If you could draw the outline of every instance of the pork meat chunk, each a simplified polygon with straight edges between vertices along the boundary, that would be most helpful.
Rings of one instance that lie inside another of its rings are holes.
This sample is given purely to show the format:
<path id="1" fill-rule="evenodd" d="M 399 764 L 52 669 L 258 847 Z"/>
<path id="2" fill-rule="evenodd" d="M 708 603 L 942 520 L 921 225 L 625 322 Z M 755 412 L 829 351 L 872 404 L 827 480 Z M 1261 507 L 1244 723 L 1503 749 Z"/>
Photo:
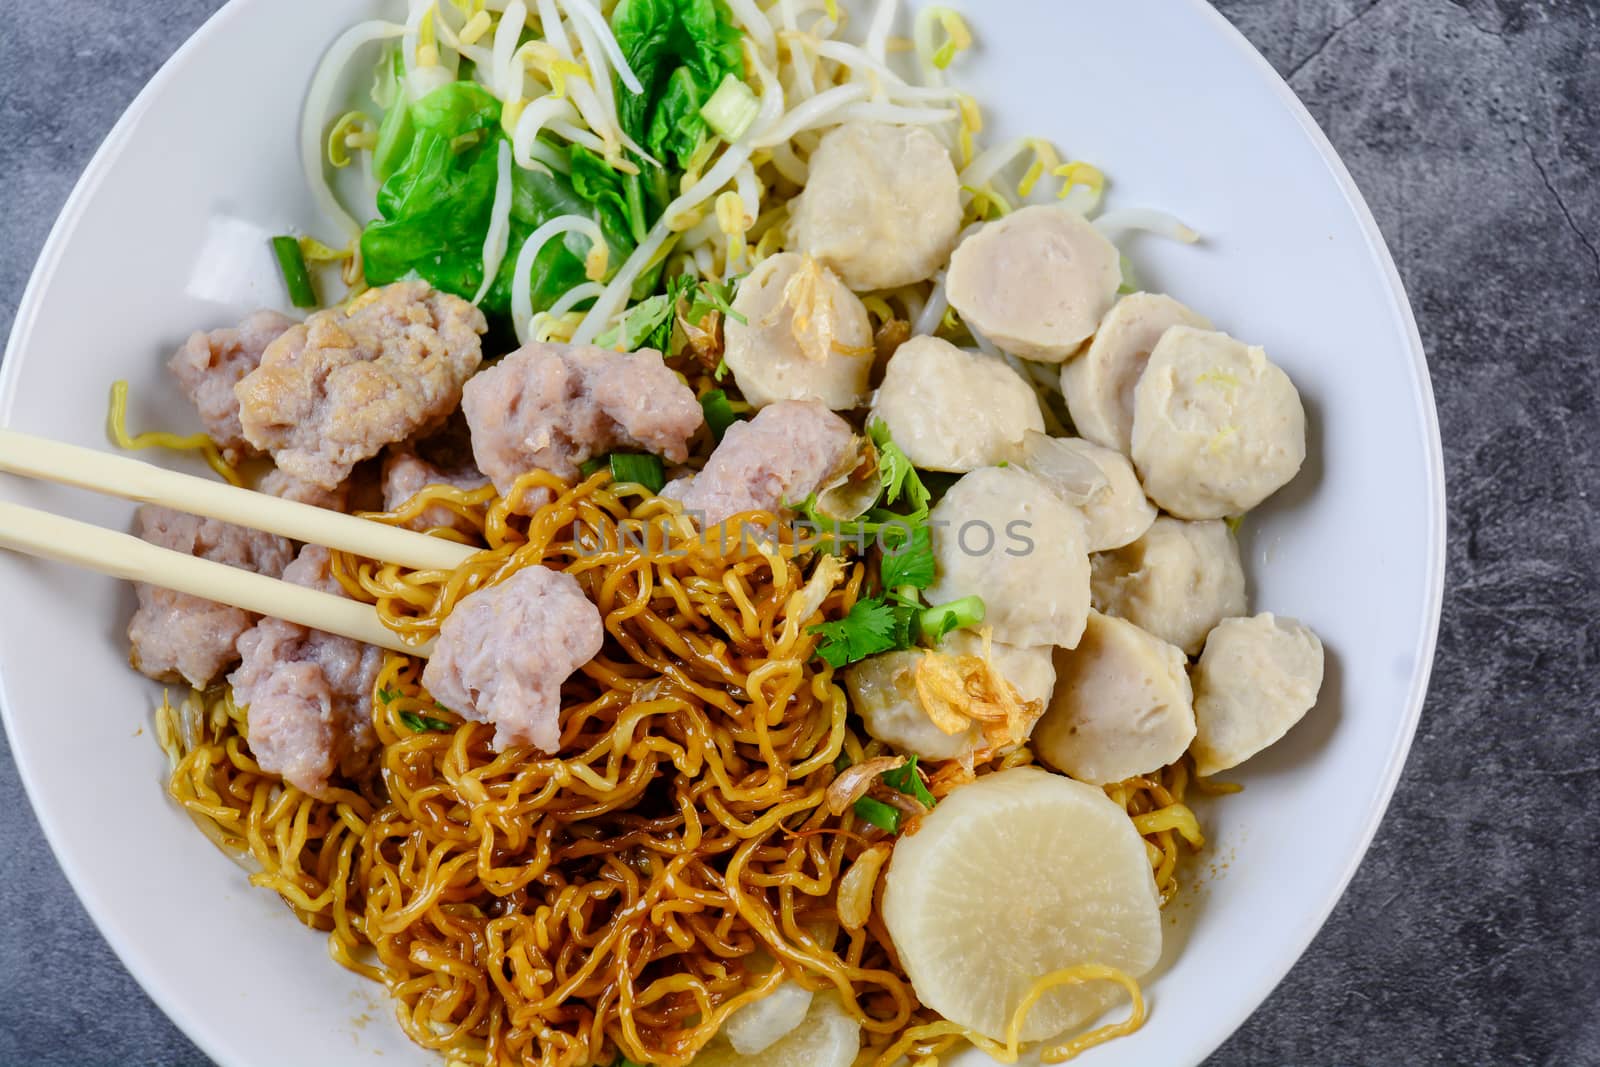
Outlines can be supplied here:
<path id="1" fill-rule="evenodd" d="M 275 469 L 263 476 L 257 487 L 258 491 L 284 499 L 335 511 L 344 512 L 348 510 L 351 483 L 345 482 L 332 489 L 301 480 L 281 470 Z"/>
<path id="2" fill-rule="evenodd" d="M 138 606 L 128 628 L 133 666 L 158 681 L 182 680 L 195 687 L 205 687 L 238 660 L 234 642 L 256 622 L 256 617 L 238 608 L 144 583 L 135 583 Z M 276 536 L 148 504 L 137 511 L 137 535 L 158 546 L 274 577 L 280 576 L 294 555 L 289 542 Z"/>
<path id="3" fill-rule="evenodd" d="M 425 488 L 435 485 L 443 485 L 465 490 L 479 489 L 490 483 L 469 458 L 458 464 L 439 463 L 409 449 L 391 449 L 385 456 L 382 474 L 385 511 L 395 511 L 402 507 Z M 473 526 L 449 508 L 438 504 L 426 508 L 406 525 L 420 531 L 443 527 L 471 534 Z"/>
<path id="4" fill-rule="evenodd" d="M 802 502 L 855 461 L 854 434 L 849 424 L 817 400 L 775 402 L 762 410 L 752 420 L 731 425 L 701 473 L 689 480 L 676 482 L 663 494 L 676 497 L 707 526 L 715 526 L 738 514 L 751 511 L 776 511 L 786 503 Z"/>
<path id="5" fill-rule="evenodd" d="M 295 325 L 294 321 L 274 311 L 264 310 L 251 314 L 236 327 L 193 333 L 167 363 L 181 390 L 198 408 L 206 434 L 214 441 L 231 464 L 257 452 L 244 435 L 234 386 L 259 366 L 266 347 Z"/>
<path id="6" fill-rule="evenodd" d="M 279 468 L 299 479 L 332 489 L 344 481 L 358 462 L 376 455 L 382 448 L 442 423 L 460 403 L 462 386 L 482 362 L 481 334 L 488 328 L 483 313 L 464 300 L 435 291 L 422 281 L 404 281 L 367 293 L 349 308 L 320 311 L 269 344 L 259 366 L 235 386 L 244 436 L 253 446 L 271 453 Z"/>
<path id="7" fill-rule="evenodd" d="M 238 703 L 247 706 L 248 744 L 261 767 L 311 795 L 325 795 L 335 772 L 356 776 L 366 768 L 377 743 L 370 716 L 372 693 L 384 656 L 379 648 L 268 617 L 237 639 L 243 663 L 228 677 Z M 308 545 L 283 572 L 283 579 L 323 592 L 343 594 L 329 569 L 330 557 L 327 549 Z"/>
<path id="8" fill-rule="evenodd" d="M 694 393 L 663 363 L 659 352 L 647 349 L 625 354 L 585 345 L 534 343 L 523 347 L 473 379 L 466 387 L 463 403 L 477 464 L 503 495 L 510 492 L 517 477 L 538 468 L 568 480 L 577 479 L 581 463 L 611 450 L 628 449 L 656 453 L 675 463 L 687 459 L 689 442 L 704 420 Z"/>
<path id="9" fill-rule="evenodd" d="M 546 753 L 556 753 L 560 744 L 560 692 L 562 684 L 576 669 L 592 660 L 601 650 L 605 631 L 599 612 L 573 576 L 538 566 L 522 570 L 500 584 L 480 590 L 464 598 L 442 625 L 435 650 L 423 674 L 423 683 L 436 700 L 467 718 L 496 725 L 495 748 L 530 744 Z"/>

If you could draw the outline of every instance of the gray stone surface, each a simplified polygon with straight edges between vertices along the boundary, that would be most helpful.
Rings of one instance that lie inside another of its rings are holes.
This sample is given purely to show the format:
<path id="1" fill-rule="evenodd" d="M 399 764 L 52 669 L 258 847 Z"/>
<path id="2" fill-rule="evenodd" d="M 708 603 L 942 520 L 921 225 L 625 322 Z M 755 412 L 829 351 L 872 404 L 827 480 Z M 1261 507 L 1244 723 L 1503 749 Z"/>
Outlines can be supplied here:
<path id="1" fill-rule="evenodd" d="M 1373 849 L 1329 923 L 1280 988 L 1215 1057 L 1215 1064 L 1600 1063 L 1600 856 L 1595 783 L 1600 777 L 1600 531 L 1594 438 L 1600 433 L 1600 6 L 1587 0 L 1222 0 L 1219 6 L 1289 79 L 1338 147 L 1374 209 L 1409 288 L 1430 357 L 1443 427 L 1451 499 L 1448 588 L 1433 687 L 1409 765 Z M 0 139 L 6 195 L 0 218 L 0 333 L 8 329 L 29 270 L 75 178 L 118 114 L 166 56 L 216 5 L 215 0 L 61 0 L 49 6 L 0 1 Z M 135 986 L 89 922 L 45 848 L 3 744 L 0 751 L 0 1064 L 198 1064 L 206 1062 Z"/>

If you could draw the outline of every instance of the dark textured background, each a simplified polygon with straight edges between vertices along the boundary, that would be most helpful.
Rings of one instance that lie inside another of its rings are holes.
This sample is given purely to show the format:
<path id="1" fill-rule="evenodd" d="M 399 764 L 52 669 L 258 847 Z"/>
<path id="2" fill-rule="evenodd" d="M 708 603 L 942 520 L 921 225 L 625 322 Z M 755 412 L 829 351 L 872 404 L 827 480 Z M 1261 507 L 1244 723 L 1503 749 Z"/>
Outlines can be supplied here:
<path id="1" fill-rule="evenodd" d="M 1220 7 L 1286 76 L 1337 146 L 1372 206 L 1407 283 L 1430 359 L 1443 429 L 1450 501 L 1448 585 L 1432 690 L 1406 773 L 1373 848 L 1331 920 L 1285 982 L 1215 1057 L 1215 1064 L 1600 1063 L 1600 839 L 1594 784 L 1600 773 L 1600 532 L 1594 440 L 1600 429 L 1600 3 L 1587 0 L 1221 0 Z M 25 281 L 54 217 L 88 158 L 130 99 L 219 0 L 0 0 L 0 335 L 8 330 Z M 204 1064 L 204 1059 L 149 1002 L 101 940 L 49 856 L 2 741 L 0 745 L 0 1064 Z"/>

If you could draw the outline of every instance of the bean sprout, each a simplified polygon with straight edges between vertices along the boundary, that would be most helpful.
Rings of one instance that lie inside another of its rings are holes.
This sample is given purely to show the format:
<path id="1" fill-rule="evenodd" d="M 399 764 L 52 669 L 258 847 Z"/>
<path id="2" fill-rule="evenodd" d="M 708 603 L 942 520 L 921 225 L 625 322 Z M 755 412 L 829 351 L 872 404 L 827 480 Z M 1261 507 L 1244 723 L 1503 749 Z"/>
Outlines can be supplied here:
<path id="1" fill-rule="evenodd" d="M 507 252 L 510 233 L 510 215 L 513 201 L 512 150 L 509 143 L 501 140 L 498 151 L 496 192 L 491 210 L 491 222 L 485 238 L 483 280 L 472 301 L 474 305 L 480 304 L 492 287 Z"/>

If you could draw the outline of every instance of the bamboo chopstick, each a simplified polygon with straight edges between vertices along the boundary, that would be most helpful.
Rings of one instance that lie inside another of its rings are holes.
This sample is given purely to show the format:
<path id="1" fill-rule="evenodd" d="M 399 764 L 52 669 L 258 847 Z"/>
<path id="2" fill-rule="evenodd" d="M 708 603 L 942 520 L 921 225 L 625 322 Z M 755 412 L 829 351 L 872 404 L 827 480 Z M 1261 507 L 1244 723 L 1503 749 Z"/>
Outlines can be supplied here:
<path id="1" fill-rule="evenodd" d="M 426 657 L 432 653 L 432 643 L 414 647 L 384 626 L 371 605 L 161 547 L 126 534 L 0 500 L 0 546 L 35 556 L 83 567 L 123 579 L 150 583 L 395 651 Z"/>
<path id="2" fill-rule="evenodd" d="M 41 479 L 212 518 L 420 570 L 454 570 L 477 550 L 451 541 L 165 469 L 125 457 L 0 428 L 0 470 Z"/>

